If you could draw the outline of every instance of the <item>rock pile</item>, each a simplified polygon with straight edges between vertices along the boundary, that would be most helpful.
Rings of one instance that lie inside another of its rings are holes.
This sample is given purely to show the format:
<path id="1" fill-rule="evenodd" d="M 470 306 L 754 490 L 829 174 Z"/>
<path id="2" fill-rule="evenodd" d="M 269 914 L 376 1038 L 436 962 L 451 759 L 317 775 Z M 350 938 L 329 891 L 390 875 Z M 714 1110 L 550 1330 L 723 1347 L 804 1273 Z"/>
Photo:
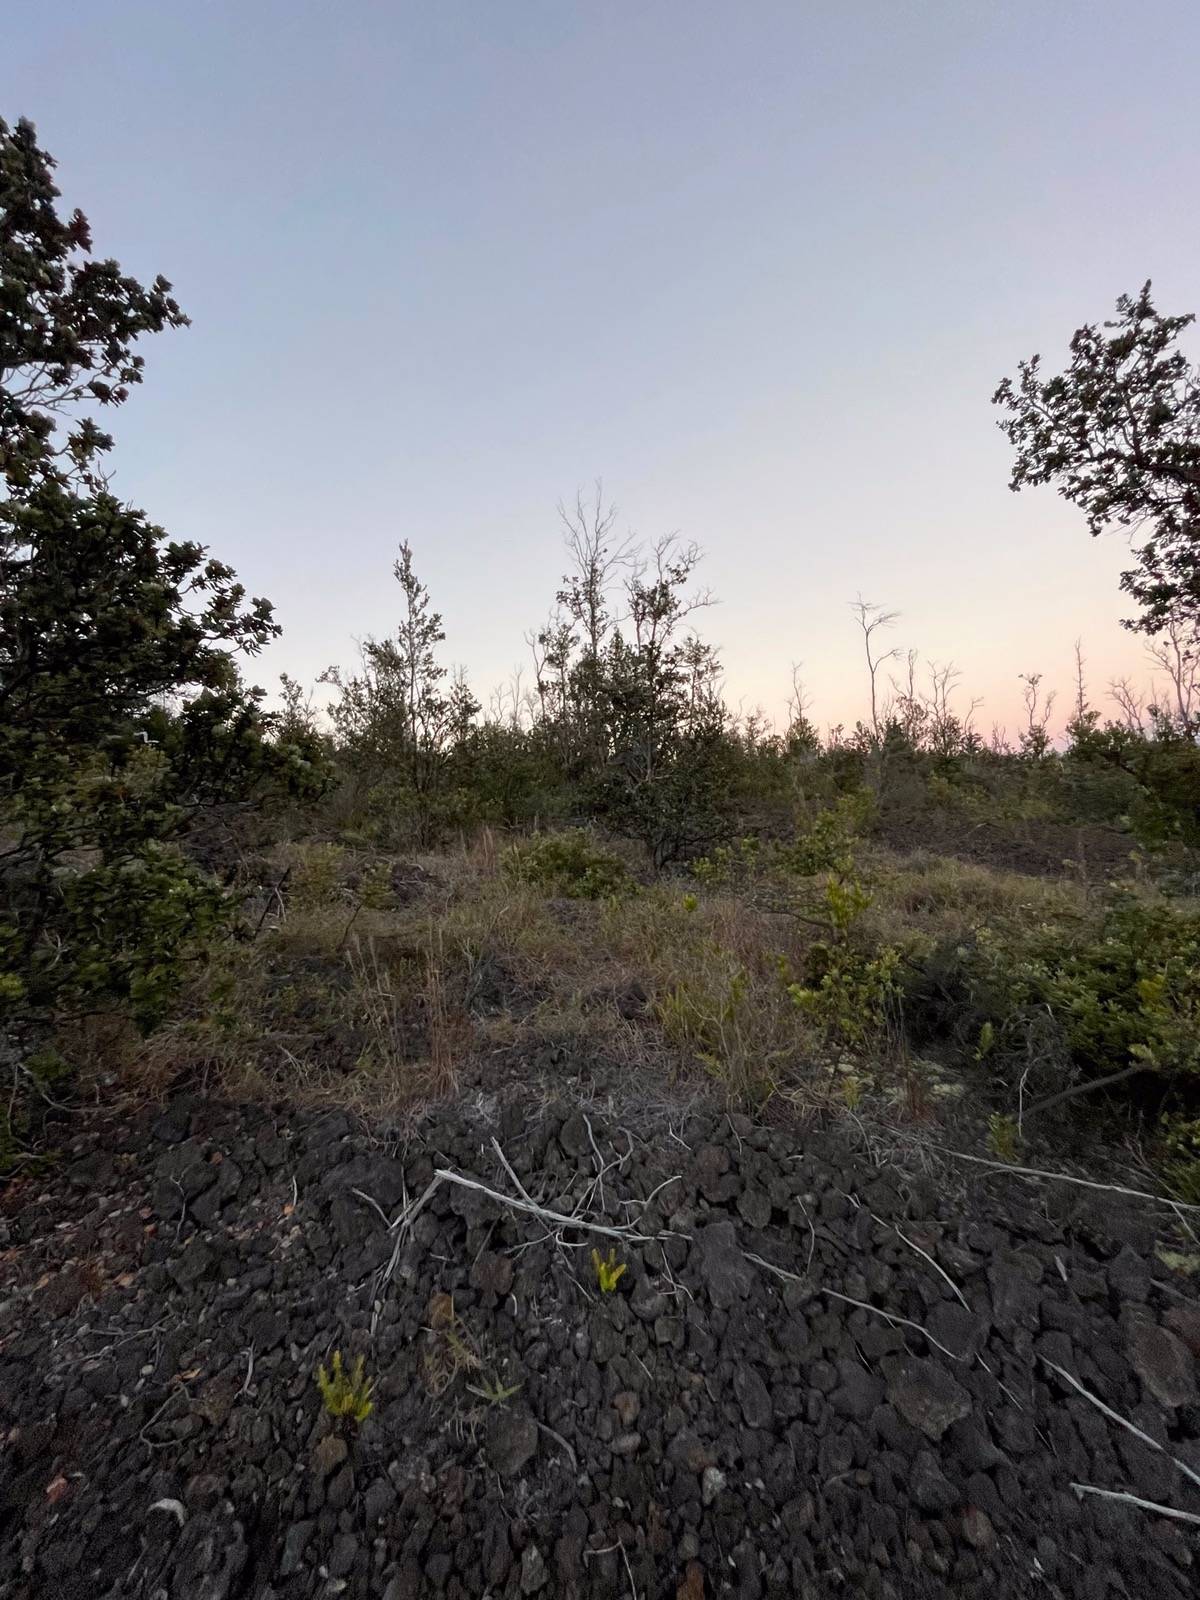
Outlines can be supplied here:
<path id="1" fill-rule="evenodd" d="M 1046 1192 L 990 1177 L 964 1199 L 915 1174 L 869 1165 L 838 1141 L 703 1110 L 662 1131 L 566 1106 L 536 1113 L 516 1097 L 501 1107 L 436 1111 L 403 1141 L 373 1143 L 347 1118 L 177 1100 L 157 1115 L 81 1128 L 61 1171 L 14 1188 L 0 1226 L 0 1520 L 2 1600 L 190 1600 L 554 1596 L 751 1597 L 1191 1596 L 1200 1552 L 1200 1311 L 1193 1291 L 1156 1259 L 1153 1209 L 1063 1185 Z M 313 1374 L 334 1349 L 364 1357 L 375 1409 L 361 1428 L 337 1423 L 325 1413 Z M 601 1292 L 591 1249 L 626 1265 L 614 1292 Z M 1192 1515 L 1183 1521 L 1086 1490 L 1118 1491 Z M 578 1214 L 615 1235 L 567 1229 L 537 1213 Z M 505 1200 L 433 1176 L 438 1168 L 475 1180 Z"/>

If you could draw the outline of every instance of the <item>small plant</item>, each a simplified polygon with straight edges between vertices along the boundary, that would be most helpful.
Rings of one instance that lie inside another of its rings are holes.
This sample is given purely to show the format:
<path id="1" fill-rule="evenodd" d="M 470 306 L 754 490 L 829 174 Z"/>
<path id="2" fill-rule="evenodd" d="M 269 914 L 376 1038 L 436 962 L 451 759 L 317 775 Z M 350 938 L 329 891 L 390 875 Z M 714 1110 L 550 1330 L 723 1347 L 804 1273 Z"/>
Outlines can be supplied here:
<path id="1" fill-rule="evenodd" d="M 1008 1114 L 994 1113 L 989 1117 L 988 1145 L 998 1160 L 1008 1163 L 1015 1163 L 1018 1155 L 1019 1129 L 1016 1118 Z"/>
<path id="2" fill-rule="evenodd" d="M 482 1380 L 479 1384 L 466 1384 L 467 1391 L 477 1396 L 490 1406 L 495 1406 L 504 1404 L 519 1392 L 524 1385 L 520 1382 L 510 1385 L 504 1385 L 498 1377 Z"/>
<path id="3" fill-rule="evenodd" d="M 329 1371 L 323 1364 L 318 1368 L 316 1379 L 326 1411 L 335 1418 L 349 1420 L 359 1425 L 365 1422 L 374 1409 L 373 1394 L 374 1381 L 366 1378 L 364 1372 L 364 1357 L 359 1354 L 349 1372 L 345 1371 L 341 1350 L 335 1350 L 332 1355 Z"/>
<path id="4" fill-rule="evenodd" d="M 602 1257 L 597 1249 L 592 1249 L 591 1258 L 601 1293 L 606 1294 L 614 1292 L 620 1279 L 627 1269 L 627 1264 L 618 1262 L 614 1248 L 610 1248 L 607 1257 Z"/>
<path id="5" fill-rule="evenodd" d="M 761 989 L 751 987 L 751 974 L 716 944 L 697 950 L 689 973 L 655 1001 L 656 1016 L 671 1044 L 690 1053 L 714 1079 L 723 1084 L 733 1099 L 755 1104 L 763 1104 L 774 1090 L 774 1070 L 781 1053 L 770 1031 L 775 1018 L 764 1004 Z"/>
<path id="6" fill-rule="evenodd" d="M 426 1341 L 422 1361 L 423 1378 L 431 1395 L 438 1397 L 444 1393 L 461 1373 L 480 1371 L 480 1358 L 457 1311 L 451 1294 L 439 1290 L 431 1296 L 427 1311 Z"/>
<path id="7" fill-rule="evenodd" d="M 789 870 L 799 876 L 814 876 L 825 871 L 847 877 L 853 869 L 856 842 L 870 815 L 872 797 L 862 789 L 840 796 L 834 805 L 820 812 L 809 827 L 784 853 L 784 860 Z"/>
<path id="8" fill-rule="evenodd" d="M 290 876 L 290 899 L 294 905 L 308 909 L 326 905 L 335 900 L 340 879 L 344 869 L 345 853 L 340 845 L 328 842 L 307 842 L 293 847 Z"/>

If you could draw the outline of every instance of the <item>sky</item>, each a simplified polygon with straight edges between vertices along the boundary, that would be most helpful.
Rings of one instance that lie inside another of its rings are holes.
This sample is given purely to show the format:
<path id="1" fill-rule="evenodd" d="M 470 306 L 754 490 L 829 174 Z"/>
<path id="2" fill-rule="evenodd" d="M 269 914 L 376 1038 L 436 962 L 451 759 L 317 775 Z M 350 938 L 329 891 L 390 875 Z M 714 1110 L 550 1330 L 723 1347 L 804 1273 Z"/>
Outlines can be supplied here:
<path id="1" fill-rule="evenodd" d="M 858 593 L 901 614 L 887 641 L 958 665 L 983 727 L 1018 722 L 1021 674 L 1039 671 L 1070 700 L 1073 641 L 1081 637 L 1094 700 L 1114 674 L 1143 675 L 1143 644 L 1121 628 L 1123 537 L 1089 538 L 1081 514 L 1047 489 L 1009 493 L 1010 450 L 989 399 L 998 381 L 1035 350 L 1056 370 L 1072 332 L 1152 277 L 1160 311 L 1200 311 L 1199 7 L 1194 0 L 724 0 L 387 0 L 4 0 L 0 116 L 29 116 L 57 162 L 64 202 L 88 213 L 97 249 L 140 277 L 166 273 L 194 326 L 144 342 L 146 384 L 115 417 L 114 488 L 178 537 L 201 540 L 274 604 L 284 635 L 249 671 L 263 685 L 355 661 L 355 639 L 392 629 L 399 597 L 390 566 L 404 538 L 445 620 L 447 661 L 464 665 L 482 698 L 527 658 L 522 636 L 545 619 L 564 568 L 555 505 L 601 477 L 625 531 L 696 539 L 717 605 L 701 630 L 721 647 L 731 704 L 782 716 L 793 663 L 800 663 L 818 723 L 851 722 L 865 710 L 865 678 L 849 603 Z"/>

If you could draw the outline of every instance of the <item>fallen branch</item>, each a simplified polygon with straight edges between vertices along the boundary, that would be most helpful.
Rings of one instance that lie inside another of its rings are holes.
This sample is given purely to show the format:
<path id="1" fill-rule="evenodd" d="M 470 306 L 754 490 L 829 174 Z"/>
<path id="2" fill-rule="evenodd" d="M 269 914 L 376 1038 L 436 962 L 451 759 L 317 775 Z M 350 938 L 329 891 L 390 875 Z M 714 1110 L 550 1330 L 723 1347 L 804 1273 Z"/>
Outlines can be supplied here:
<path id="1" fill-rule="evenodd" d="M 1130 1422 L 1085 1388 L 1078 1379 L 1043 1355 L 1040 1360 L 1112 1421 L 1124 1428 L 1153 1450 L 1166 1455 L 1183 1474 L 1200 1487 L 1200 1475 L 1166 1450 L 1164 1446 Z"/>
<path id="2" fill-rule="evenodd" d="M 787 1271 L 750 1252 L 743 1252 L 746 1259 L 784 1280 L 798 1283 L 811 1288 L 814 1292 L 842 1302 L 881 1317 L 893 1325 L 907 1327 L 919 1333 L 932 1345 L 956 1362 L 966 1358 L 955 1353 L 942 1344 L 924 1327 L 916 1322 L 823 1286 L 810 1283 L 808 1279 Z"/>
<path id="3" fill-rule="evenodd" d="M 874 1220 L 882 1226 L 892 1228 L 901 1240 L 915 1252 L 926 1260 L 945 1281 L 963 1306 L 970 1312 L 970 1306 L 959 1287 L 932 1255 L 906 1236 L 897 1225 L 885 1222 L 875 1214 L 871 1213 Z"/>
<path id="4" fill-rule="evenodd" d="M 591 1222 L 577 1216 L 569 1216 L 539 1205 L 530 1199 L 506 1160 L 498 1144 L 493 1141 L 497 1154 L 520 1192 L 520 1196 L 507 1195 L 473 1179 L 443 1168 L 436 1169 L 431 1182 L 417 1199 L 405 1206 L 389 1226 L 396 1236 L 389 1263 L 379 1272 L 373 1297 L 375 1305 L 371 1328 L 372 1337 L 377 1325 L 382 1295 L 396 1270 L 405 1237 L 433 1195 L 443 1183 L 449 1183 L 483 1195 L 499 1204 L 535 1217 L 557 1229 L 574 1229 L 630 1243 L 645 1244 L 656 1242 L 656 1236 L 647 1236 L 637 1232 L 632 1226 L 613 1226 Z M 355 1194 L 371 1205 L 383 1216 L 382 1209 L 365 1191 L 353 1190 Z"/>
<path id="5" fill-rule="evenodd" d="M 992 1161 L 935 1144 L 927 1144 L 926 1148 L 950 1157 L 1014 1176 L 1021 1176 L 1046 1181 L 1060 1182 L 1147 1201 L 1162 1206 L 1200 1212 L 1200 1204 L 1177 1202 L 1166 1197 L 1124 1187 L 1081 1178 L 1069 1174 L 1017 1166 L 1004 1162 Z"/>
<path id="6" fill-rule="evenodd" d="M 1128 1504 L 1177 1520 L 1200 1525 L 1200 1516 L 1146 1500 L 1127 1492 L 1107 1490 L 1102 1488 L 1071 1482 L 1070 1487 L 1081 1501 L 1086 1494 Z"/>
<path id="7" fill-rule="evenodd" d="M 1152 1069 L 1147 1063 L 1138 1062 L 1114 1073 L 1069 1087 L 1036 1103 L 1023 1112 L 1023 1117 L 1027 1118 L 1054 1107 L 1069 1100 L 1089 1094 L 1123 1081 L 1133 1076 Z"/>
<path id="8" fill-rule="evenodd" d="M 638 1233 L 628 1226 L 613 1226 L 591 1222 L 542 1207 L 527 1199 L 506 1195 L 479 1182 L 446 1169 L 436 1169 L 434 1177 L 434 1186 L 441 1182 L 448 1182 L 484 1195 L 498 1203 L 534 1216 L 563 1228 L 572 1228 L 620 1240 L 639 1243 L 652 1243 L 653 1238 Z"/>

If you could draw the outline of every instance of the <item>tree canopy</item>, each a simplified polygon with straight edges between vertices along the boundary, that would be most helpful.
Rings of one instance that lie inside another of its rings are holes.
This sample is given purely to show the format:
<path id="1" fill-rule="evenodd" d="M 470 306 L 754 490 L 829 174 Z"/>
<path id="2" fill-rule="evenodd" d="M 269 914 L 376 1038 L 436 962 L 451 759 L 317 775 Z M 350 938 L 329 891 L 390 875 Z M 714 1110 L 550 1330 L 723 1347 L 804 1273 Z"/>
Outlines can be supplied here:
<path id="1" fill-rule="evenodd" d="M 1004 379 L 992 399 L 1008 413 L 999 424 L 1016 450 L 1010 488 L 1050 483 L 1084 511 L 1093 536 L 1115 526 L 1142 531 L 1144 542 L 1136 547 L 1137 564 L 1122 575 L 1122 587 L 1142 609 L 1130 626 L 1154 634 L 1182 614 L 1193 629 L 1200 620 L 1200 373 L 1178 346 L 1179 335 L 1195 320 L 1193 315 L 1162 316 L 1155 310 L 1148 281 L 1137 297 L 1120 296 L 1115 320 L 1079 328 L 1070 342 L 1070 364 L 1058 375 L 1045 378 L 1038 354 L 1020 363 L 1016 379 Z"/>

